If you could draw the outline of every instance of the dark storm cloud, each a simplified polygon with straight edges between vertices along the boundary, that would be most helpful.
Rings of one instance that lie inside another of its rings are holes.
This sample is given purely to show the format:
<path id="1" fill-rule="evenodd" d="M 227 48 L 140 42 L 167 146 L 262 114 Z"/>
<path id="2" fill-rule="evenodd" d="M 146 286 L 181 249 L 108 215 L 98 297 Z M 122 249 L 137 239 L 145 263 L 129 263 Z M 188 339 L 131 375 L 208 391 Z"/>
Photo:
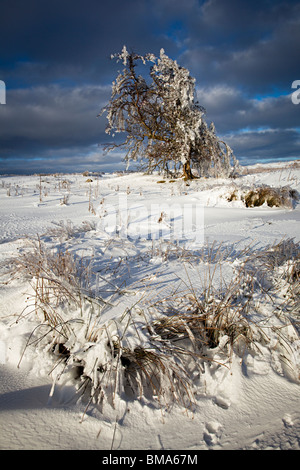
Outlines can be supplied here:
<path id="1" fill-rule="evenodd" d="M 159 20 L 150 3 L 144 0 L 112 1 L 87 0 L 83 2 L 76 1 L 12 0 L 8 1 L 4 0 L 1 4 L 0 29 L 0 79 L 5 81 L 7 89 L 7 105 L 0 107 L 0 172 L 12 168 L 16 170 L 21 161 L 28 167 L 43 168 L 54 157 L 71 170 L 79 161 L 71 155 L 79 155 L 82 160 L 99 143 L 104 143 L 108 140 L 104 130 L 106 123 L 104 118 L 96 118 L 101 108 L 109 99 L 111 84 L 120 66 L 110 60 L 111 53 L 120 51 L 125 43 L 129 48 L 144 53 L 153 50 L 158 54 L 160 47 L 164 46 L 172 52 L 177 49 L 168 37 L 158 32 Z M 109 169 L 115 158 L 108 156 L 105 161 Z"/>
<path id="2" fill-rule="evenodd" d="M 19 77 L 19 81 L 28 79 L 31 83 L 36 80 L 73 80 L 77 82 L 110 81 L 112 70 L 112 64 L 109 59 L 111 53 L 120 51 L 124 43 L 130 48 L 137 49 L 142 53 L 148 52 L 151 47 L 157 52 L 164 44 L 174 50 L 170 40 L 158 36 L 156 30 L 157 17 L 150 4 L 145 0 L 130 0 L 126 1 L 114 0 L 107 1 L 91 0 L 82 1 L 56 0 L 47 1 L 43 0 L 6 0 L 1 4 L 0 41 L 2 48 L 0 63 L 0 70 L 7 76 L 18 80 L 17 74 L 23 74 Z"/>
<path id="3" fill-rule="evenodd" d="M 252 131 L 251 130 L 225 136 L 227 143 L 238 152 L 240 162 L 244 164 L 259 161 L 278 161 L 290 160 L 295 158 L 299 158 L 300 133 L 293 129 L 268 129 L 264 130 Z"/>
<path id="4" fill-rule="evenodd" d="M 0 156 L 4 159 L 6 155 L 13 157 L 14 153 L 30 151 L 30 147 L 34 145 L 36 149 L 78 146 L 87 146 L 99 142 L 99 138 L 104 137 L 105 123 L 104 118 L 97 119 L 97 115 L 108 99 L 110 91 L 110 87 L 92 85 L 80 87 L 61 87 L 57 85 L 49 85 L 23 89 L 11 90 L 8 95 L 8 105 L 2 107 L 0 115 L 2 144 L 0 150 Z"/>
<path id="5" fill-rule="evenodd" d="M 231 131 L 237 131 L 246 127 L 255 129 L 262 127 L 287 129 L 288 128 L 299 127 L 299 106 L 293 105 L 291 97 L 292 90 L 291 88 L 288 95 L 281 95 L 277 97 L 253 98 L 246 95 L 240 90 L 233 87 L 221 85 L 210 87 L 197 88 L 197 97 L 201 103 L 207 110 L 206 117 L 208 121 L 213 121 L 218 131 L 224 133 Z"/>
<path id="6" fill-rule="evenodd" d="M 238 0 L 225 1 L 219 0 L 209 0 L 198 10 L 200 15 L 194 15 L 188 45 L 181 57 L 182 62 L 193 72 L 200 83 L 226 83 L 242 87 L 256 93 L 272 93 L 277 89 L 286 90 L 299 74 L 300 33 L 300 2 L 262 1 L 245 2 Z"/>
<path id="7" fill-rule="evenodd" d="M 2 0 L 0 14 L 0 79 L 5 81 L 7 89 L 7 105 L 0 105 L 0 172 L 25 167 L 33 171 L 45 168 L 77 169 L 85 167 L 83 161 L 101 169 L 117 167 L 121 159 L 119 153 L 104 157 L 98 143 L 106 143 L 105 118 L 95 118 L 110 96 L 110 85 L 121 65 L 110 60 L 110 55 L 121 50 L 123 45 L 140 53 L 153 52 L 157 55 L 162 46 L 170 57 L 189 69 L 196 80 L 199 102 L 207 108 L 207 119 L 215 122 L 218 134 L 227 136 L 237 156 L 256 158 L 283 158 L 287 155 L 300 158 L 299 127 L 300 105 L 293 105 L 290 98 L 292 81 L 299 79 L 300 27 L 300 5 L 298 1 L 264 0 L 259 1 L 221 0 L 165 0 L 112 0 L 108 1 L 90 0 L 84 1 Z"/>
<path id="8" fill-rule="evenodd" d="M 74 172 L 83 172 L 88 171 L 95 172 L 124 170 L 123 156 L 118 153 L 113 153 L 104 156 L 102 151 L 93 146 L 82 152 L 81 148 L 74 147 L 48 151 L 44 149 L 43 152 L 39 153 L 39 157 L 30 157 L 18 156 L 12 160 L 8 159 L 4 167 L 0 162 L 0 174 L 22 174 L 45 173 Z"/>
<path id="9" fill-rule="evenodd" d="M 266 97 L 261 99 L 251 98 L 236 88 L 220 85 L 218 86 L 198 88 L 197 95 L 200 101 L 207 109 L 206 118 L 208 122 L 213 121 L 218 135 L 224 139 L 234 150 L 235 154 L 242 162 L 258 160 L 284 160 L 288 158 L 300 158 L 300 147 L 299 108 L 291 102 L 291 94 L 274 97 Z"/>

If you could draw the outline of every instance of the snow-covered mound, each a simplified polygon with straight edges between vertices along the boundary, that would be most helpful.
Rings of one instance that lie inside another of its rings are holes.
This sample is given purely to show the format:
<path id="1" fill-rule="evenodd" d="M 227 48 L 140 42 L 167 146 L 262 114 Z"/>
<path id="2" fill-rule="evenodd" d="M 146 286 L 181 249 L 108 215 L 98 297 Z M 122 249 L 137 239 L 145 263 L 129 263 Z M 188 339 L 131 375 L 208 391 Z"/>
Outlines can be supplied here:
<path id="1" fill-rule="evenodd" d="M 300 448 L 299 384 L 300 380 L 299 299 L 299 270 L 300 169 L 296 161 L 284 164 L 253 166 L 234 179 L 171 180 L 139 173 L 119 174 L 4 176 L 0 178 L 0 251 L 1 273 L 0 336 L 0 402 L 1 414 L 0 449 L 170 449 L 174 450 Z"/>

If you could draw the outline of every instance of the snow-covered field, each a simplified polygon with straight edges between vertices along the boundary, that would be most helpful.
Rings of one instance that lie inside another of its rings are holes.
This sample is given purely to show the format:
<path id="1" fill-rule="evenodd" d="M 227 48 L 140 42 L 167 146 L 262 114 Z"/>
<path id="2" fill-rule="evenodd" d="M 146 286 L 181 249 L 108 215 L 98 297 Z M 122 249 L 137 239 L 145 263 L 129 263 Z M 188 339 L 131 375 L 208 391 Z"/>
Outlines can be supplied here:
<path id="1" fill-rule="evenodd" d="M 296 198 L 300 190 L 300 162 L 249 166 L 240 177 L 232 179 L 167 180 L 158 175 L 148 176 L 139 173 L 91 175 L 0 176 L 0 259 L 1 265 L 0 346 L 0 449 L 184 450 L 191 452 L 208 449 L 300 449 L 300 393 L 299 284 L 300 201 Z M 245 207 L 245 195 L 261 185 L 285 189 L 284 207 Z"/>

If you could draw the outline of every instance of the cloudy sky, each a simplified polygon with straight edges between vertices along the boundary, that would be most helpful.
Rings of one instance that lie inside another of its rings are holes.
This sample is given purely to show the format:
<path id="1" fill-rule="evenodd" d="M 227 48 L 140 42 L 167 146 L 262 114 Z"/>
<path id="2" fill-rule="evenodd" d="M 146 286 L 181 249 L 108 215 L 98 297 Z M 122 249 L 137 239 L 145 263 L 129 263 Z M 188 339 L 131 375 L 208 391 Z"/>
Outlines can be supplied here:
<path id="1" fill-rule="evenodd" d="M 237 158 L 244 164 L 300 158 L 300 104 L 296 104 L 300 99 L 300 1 L 276 0 L 68 0 L 0 0 L 0 78 L 6 85 L 6 104 L 0 104 L 0 173 L 19 173 L 73 171 L 109 171 L 124 168 L 121 153 L 103 155 L 101 144 L 107 142 L 105 117 L 97 118 L 98 113 L 110 97 L 111 85 L 121 66 L 110 59 L 110 55 L 121 50 L 123 46 L 142 54 L 149 52 L 159 55 L 160 48 L 164 48 L 167 55 L 189 70 L 196 80 L 198 101 L 207 109 L 206 119 L 215 123 L 217 134 L 230 144 Z M 292 89 L 292 83 L 299 79 L 298 88 Z"/>

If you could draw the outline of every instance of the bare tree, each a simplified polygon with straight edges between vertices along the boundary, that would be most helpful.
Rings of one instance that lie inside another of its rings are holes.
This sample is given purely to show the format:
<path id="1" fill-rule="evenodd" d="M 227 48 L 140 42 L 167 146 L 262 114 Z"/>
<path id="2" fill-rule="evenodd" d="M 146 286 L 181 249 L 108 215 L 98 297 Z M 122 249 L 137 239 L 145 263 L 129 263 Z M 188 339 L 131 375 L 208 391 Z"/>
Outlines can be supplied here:
<path id="1" fill-rule="evenodd" d="M 124 68 L 113 83 L 111 99 L 100 114 L 107 113 L 108 124 L 106 132 L 112 134 L 122 132 L 126 133 L 126 140 L 120 144 L 115 143 L 107 146 L 107 150 L 122 147 L 128 149 L 124 161 L 140 161 L 143 168 L 150 172 L 156 169 L 161 171 L 177 173 L 182 170 L 184 175 L 188 180 L 194 177 L 192 169 L 196 169 L 200 175 L 221 175 L 228 176 L 232 171 L 231 162 L 237 163 L 231 150 L 228 145 L 218 140 L 215 133 L 214 124 L 208 126 L 204 119 L 205 109 L 199 105 L 195 98 L 195 79 L 191 77 L 188 70 L 180 66 L 166 55 L 162 48 L 159 59 L 152 54 L 143 56 L 133 53 L 129 53 L 124 45 L 122 52 L 111 57 L 123 62 Z M 137 69 L 140 63 L 147 68 L 149 77 L 148 84 L 143 76 L 137 74 Z"/>

